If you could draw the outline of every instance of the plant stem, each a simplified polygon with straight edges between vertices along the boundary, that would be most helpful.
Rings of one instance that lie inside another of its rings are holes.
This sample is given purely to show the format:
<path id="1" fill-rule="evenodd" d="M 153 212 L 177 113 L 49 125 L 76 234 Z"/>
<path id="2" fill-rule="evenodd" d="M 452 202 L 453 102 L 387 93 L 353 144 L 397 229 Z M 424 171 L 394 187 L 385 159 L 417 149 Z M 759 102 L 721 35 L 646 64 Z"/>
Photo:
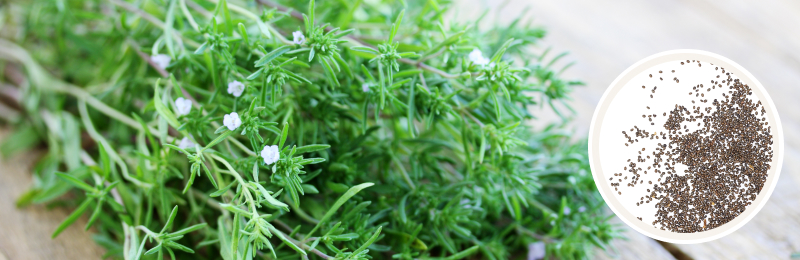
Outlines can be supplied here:
<path id="1" fill-rule="evenodd" d="M 392 156 L 392 160 L 400 171 L 404 180 L 409 186 L 413 191 L 414 189 L 415 191 L 416 187 L 413 182 L 410 178 L 408 174 L 401 164 L 399 160 L 396 156 Z"/>
<path id="2" fill-rule="evenodd" d="M 198 25 L 189 11 L 186 5 L 186 1 L 184 0 L 180 0 L 179 4 L 182 12 L 189 22 L 193 29 L 194 28 L 199 33 L 200 29 Z"/>
<path id="3" fill-rule="evenodd" d="M 270 232 L 278 233 L 284 237 L 292 243 L 305 250 L 309 250 L 311 248 L 310 247 L 301 242 L 294 239 L 289 236 L 288 235 L 273 227 L 269 227 Z M 326 254 L 316 249 L 311 250 L 311 252 L 315 254 L 324 259 L 331 259 L 334 257 L 329 256 Z"/>
<path id="4" fill-rule="evenodd" d="M 254 216 L 258 216 L 253 197 L 248 187 L 246 186 L 247 184 L 241 176 L 225 159 L 218 156 L 212 153 L 207 154 L 209 157 L 222 163 L 230 172 L 229 174 L 235 177 L 241 188 L 251 209 L 251 211 Z"/>
<path id="5" fill-rule="evenodd" d="M 81 100 L 85 100 L 86 103 L 103 113 L 139 131 L 143 131 L 142 126 L 135 120 L 110 107 L 84 90 L 76 86 L 54 79 L 42 68 L 33 60 L 26 50 L 13 43 L 9 42 L 4 39 L 0 39 L 0 58 L 15 60 L 20 63 L 25 67 L 31 80 L 36 87 L 57 92 L 67 93 Z M 152 132 L 159 132 L 153 128 L 148 128 Z"/>
<path id="6" fill-rule="evenodd" d="M 105 147 L 112 147 L 104 137 L 97 132 L 91 122 L 86 108 L 86 104 L 84 100 L 79 100 L 79 110 L 84 126 L 91 137 L 96 141 L 100 143 Z M 123 177 L 127 180 L 138 186 L 145 188 L 149 188 L 153 185 L 149 183 L 144 183 L 133 177 L 129 175 L 127 165 L 116 152 L 114 149 L 106 149 L 108 154 L 119 166 L 122 172 Z"/>
<path id="7" fill-rule="evenodd" d="M 271 38 L 271 33 L 275 34 L 276 38 L 284 44 L 288 45 L 293 43 L 280 34 L 278 30 L 272 26 L 261 21 L 259 17 L 253 13 L 246 9 L 231 3 L 227 2 L 228 8 L 233 11 L 241 14 L 247 17 L 256 22 L 262 32 L 267 38 Z M 208 0 L 211 2 L 217 4 L 220 0 Z"/>
<path id="8" fill-rule="evenodd" d="M 418 67 L 429 72 L 437 74 L 445 78 L 457 78 L 461 75 L 451 74 L 443 71 L 420 62 L 405 58 L 401 58 L 397 61 Z M 278 10 L 284 12 L 288 11 L 289 9 L 281 5 L 271 1 L 267 0 L 256 0 L 258 3 Z M 351 35 L 344 36 L 352 41 L 355 45 L 369 47 L 373 49 L 377 49 L 376 47 L 356 37 Z M 299 20 L 303 20 L 302 14 L 294 10 L 291 10 L 290 15 L 292 17 Z M 325 30 L 326 32 L 332 30 L 332 27 L 326 27 Z"/>
<path id="9" fill-rule="evenodd" d="M 319 220 L 315 219 L 309 215 L 304 211 L 300 208 L 294 205 L 296 204 L 293 203 L 289 203 L 289 204 L 292 209 L 297 215 L 297 216 L 306 221 L 313 224 L 318 224 L 319 222 Z"/>
<path id="10" fill-rule="evenodd" d="M 139 131 L 144 131 L 141 124 L 132 118 L 118 111 L 99 100 L 81 88 L 58 80 L 53 79 L 50 75 L 33 60 L 26 50 L 13 43 L 9 42 L 4 39 L 0 39 L 0 58 L 14 60 L 22 64 L 26 69 L 30 78 L 37 87 L 57 92 L 66 93 L 86 102 L 88 104 L 102 113 L 123 123 Z M 256 156 L 258 155 L 233 137 L 226 138 L 236 146 L 243 150 L 247 154 L 251 156 Z M 161 140 L 168 143 L 173 141 L 175 137 L 167 136 L 167 140 Z M 157 133 L 159 131 L 152 127 L 148 127 L 148 130 L 153 133 Z M 216 129 L 220 126 L 216 121 L 211 123 Z"/>
<path id="11" fill-rule="evenodd" d="M 156 238 L 158 234 L 155 233 L 151 231 L 146 227 L 141 225 L 137 226 L 136 225 L 136 229 L 140 230 L 147 234 L 147 235 L 151 237 Z"/>
<path id="12" fill-rule="evenodd" d="M 195 196 L 206 202 L 212 207 L 223 212 L 226 211 L 219 206 L 219 202 L 209 197 L 201 192 L 193 192 Z M 275 233 L 279 233 L 293 243 L 301 248 L 309 251 L 310 247 L 299 241 L 292 238 L 288 235 L 273 227 L 269 230 Z M 314 249 L 310 251 L 315 254 L 324 259 L 331 259 L 332 257 L 325 254 L 318 250 Z M 285 223 L 275 220 L 279 224 L 286 227 L 288 229 L 290 229 Z M 212 158 L 217 156 L 215 155 L 210 155 Z M 307 241 L 314 241 L 311 239 Z M 223 164 L 227 164 L 224 161 Z"/>
<path id="13" fill-rule="evenodd" d="M 108 0 L 113 4 L 129 11 L 138 15 L 147 21 L 151 23 L 157 27 L 163 30 L 165 27 L 165 23 L 157 18 L 131 4 L 121 0 Z M 172 36 L 174 38 L 178 41 L 182 41 L 196 48 L 200 46 L 200 44 L 190 39 L 185 37 L 177 32 L 178 31 L 173 31 Z"/>

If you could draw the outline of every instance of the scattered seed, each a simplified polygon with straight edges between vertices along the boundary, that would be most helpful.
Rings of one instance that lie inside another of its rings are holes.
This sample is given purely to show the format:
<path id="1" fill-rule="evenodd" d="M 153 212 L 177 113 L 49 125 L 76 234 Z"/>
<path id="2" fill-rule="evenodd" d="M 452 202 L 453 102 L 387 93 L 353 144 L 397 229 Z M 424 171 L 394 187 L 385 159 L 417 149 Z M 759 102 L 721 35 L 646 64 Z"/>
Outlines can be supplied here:
<path id="1" fill-rule="evenodd" d="M 623 131 L 626 140 L 625 145 L 639 141 L 635 138 L 663 139 L 666 143 L 658 143 L 651 155 L 641 155 L 647 148 L 642 148 L 636 160 L 628 159 L 623 173 L 615 173 L 620 183 L 630 177 L 629 188 L 644 183 L 640 176 L 651 170 L 658 174 L 656 182 L 648 180 L 647 194 L 634 204 L 638 206 L 653 201 L 656 207 L 655 220 L 652 224 L 657 228 L 677 233 L 694 233 L 713 229 L 729 222 L 745 211 L 760 192 L 765 184 L 774 154 L 772 147 L 773 136 L 764 116 L 766 112 L 760 101 L 756 103 L 751 97 L 752 91 L 749 86 L 734 78 L 723 68 L 715 67 L 728 77 L 721 82 L 711 81 L 713 87 L 707 88 L 700 84 L 693 87 L 689 94 L 704 98 L 703 87 L 708 92 L 726 84 L 731 89 L 720 99 L 715 99 L 706 107 L 695 105 L 690 108 L 676 104 L 673 109 L 662 113 L 667 118 L 662 131 L 651 132 L 636 126 L 630 129 L 631 135 Z M 676 163 L 686 166 L 686 170 L 679 174 L 675 167 Z M 652 126 L 657 114 L 645 115 Z M 686 126 L 691 123 L 698 126 L 697 130 L 692 131 Z M 701 61 L 687 60 L 681 63 L 697 62 L 698 67 L 702 67 Z M 619 196 L 618 183 L 612 183 Z M 708 103 L 708 99 L 701 99 L 699 104 Z M 735 147 L 748 147 L 743 150 Z M 676 76 L 675 82 L 680 83 Z"/>

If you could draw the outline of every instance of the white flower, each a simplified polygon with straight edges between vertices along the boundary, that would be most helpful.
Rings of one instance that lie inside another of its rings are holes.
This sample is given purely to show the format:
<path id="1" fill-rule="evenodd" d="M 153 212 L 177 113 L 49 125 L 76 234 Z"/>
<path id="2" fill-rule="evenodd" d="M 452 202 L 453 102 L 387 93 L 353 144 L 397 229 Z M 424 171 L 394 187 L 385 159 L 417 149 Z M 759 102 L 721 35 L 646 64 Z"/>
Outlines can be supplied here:
<path id="1" fill-rule="evenodd" d="M 175 106 L 177 110 L 177 113 L 179 116 L 188 114 L 191 110 L 192 106 L 192 102 L 189 100 L 182 97 L 180 97 L 175 100 Z"/>
<path id="2" fill-rule="evenodd" d="M 230 131 L 237 129 L 242 123 L 242 122 L 237 112 L 232 112 L 232 113 L 225 115 L 223 119 L 223 123 Z"/>
<path id="3" fill-rule="evenodd" d="M 586 207 L 584 206 L 580 206 L 582 207 L 579 207 L 578 211 L 582 213 L 582 212 L 586 211 Z"/>
<path id="4" fill-rule="evenodd" d="M 244 84 L 238 81 L 235 80 L 229 83 L 228 84 L 227 93 L 231 94 L 236 97 L 240 97 L 243 92 L 245 88 Z"/>
<path id="5" fill-rule="evenodd" d="M 568 207 L 566 207 L 563 209 L 564 215 L 569 215 L 571 213 L 571 209 Z"/>
<path id="6" fill-rule="evenodd" d="M 278 146 L 276 145 L 272 145 L 270 146 L 265 146 L 261 152 L 261 157 L 263 157 L 265 164 L 269 165 L 274 163 L 280 159 L 280 155 L 279 153 Z"/>
<path id="7" fill-rule="evenodd" d="M 301 45 L 305 42 L 305 37 L 301 31 L 296 31 L 294 32 L 293 33 L 293 41 L 292 41 L 294 44 Z"/>
<path id="8" fill-rule="evenodd" d="M 367 83 L 363 83 L 361 87 L 363 92 L 369 92 L 370 88 L 368 84 Z"/>
<path id="9" fill-rule="evenodd" d="M 184 149 L 188 149 L 193 147 L 196 145 L 187 137 L 185 137 L 181 139 L 178 145 L 179 148 Z"/>
<path id="10" fill-rule="evenodd" d="M 159 68 L 164 69 L 169 65 L 171 61 L 171 57 L 167 55 L 163 54 L 157 54 L 159 55 L 155 55 L 151 56 L 151 59 Z"/>
<path id="11" fill-rule="evenodd" d="M 470 61 L 477 65 L 485 65 L 489 64 L 490 60 L 484 57 L 479 49 L 475 48 L 469 55 L 468 58 L 469 56 Z"/>
<path id="12" fill-rule="evenodd" d="M 546 254 L 546 246 L 544 242 L 538 241 L 540 242 L 536 242 L 528 244 L 528 252 L 527 259 L 531 260 L 535 260 L 544 259 L 544 258 Z"/>

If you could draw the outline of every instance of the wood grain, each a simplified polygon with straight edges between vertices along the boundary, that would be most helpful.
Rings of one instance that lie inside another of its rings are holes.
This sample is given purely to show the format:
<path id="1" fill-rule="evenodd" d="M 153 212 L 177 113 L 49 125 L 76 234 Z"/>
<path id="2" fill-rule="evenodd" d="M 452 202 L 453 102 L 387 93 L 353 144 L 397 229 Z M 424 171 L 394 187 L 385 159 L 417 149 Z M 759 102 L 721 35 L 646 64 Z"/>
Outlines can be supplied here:
<path id="1" fill-rule="evenodd" d="M 604 251 L 598 249 L 594 252 L 596 259 L 665 259 L 675 259 L 671 254 L 656 241 L 629 228 L 618 218 L 613 218 L 612 222 L 623 228 L 623 235 L 627 238 L 623 239 L 618 239 L 611 242 L 611 246 L 608 250 Z M 611 212 L 609 208 L 606 212 Z"/>
<path id="2" fill-rule="evenodd" d="M 100 259 L 104 250 L 91 239 L 91 233 L 83 230 L 88 218 L 85 216 L 74 223 L 56 238 L 51 240 L 51 234 L 62 221 L 72 212 L 68 209 L 60 208 L 48 209 L 43 205 L 35 205 L 20 209 L 16 208 L 15 203 L 16 199 L 30 187 L 32 183 L 31 166 L 42 155 L 43 151 L 33 151 L 0 160 L 0 204 L 0 260 L 77 259 Z M 0 132 L 0 141 L 10 132 L 3 128 Z"/>
<path id="3" fill-rule="evenodd" d="M 791 253 L 800 251 L 800 189 L 796 188 L 800 181 L 800 163 L 796 160 L 800 153 L 800 115 L 797 98 L 800 94 L 800 90 L 791 83 L 800 81 L 800 19 L 800 2 L 784 0 L 750 1 L 639 1 L 633 0 L 611 1 L 573 0 L 565 1 L 534 1 L 513 0 L 506 2 L 485 1 L 480 4 L 472 3 L 458 7 L 459 17 L 474 17 L 485 10 L 499 10 L 500 15 L 491 12 L 488 17 L 502 23 L 518 16 L 527 5 L 531 8 L 526 15 L 549 31 L 546 40 L 541 44 L 542 48 L 553 46 L 555 51 L 571 51 L 570 59 L 578 63 L 564 74 L 569 78 L 577 78 L 586 81 L 588 86 L 575 89 L 573 103 L 577 111 L 574 126 L 579 133 L 586 134 L 594 109 L 606 88 L 620 73 L 640 59 L 659 52 L 675 49 L 700 49 L 720 54 L 738 63 L 754 75 L 764 86 L 775 103 L 783 125 L 786 149 L 782 173 L 775 191 L 766 205 L 749 223 L 729 236 L 707 243 L 692 245 L 675 245 L 679 250 L 696 259 L 788 259 Z M 646 239 L 639 239 L 635 230 L 627 233 L 632 238 L 621 246 L 619 255 L 623 258 L 651 258 L 638 256 L 640 248 L 648 248 L 652 243 Z"/>

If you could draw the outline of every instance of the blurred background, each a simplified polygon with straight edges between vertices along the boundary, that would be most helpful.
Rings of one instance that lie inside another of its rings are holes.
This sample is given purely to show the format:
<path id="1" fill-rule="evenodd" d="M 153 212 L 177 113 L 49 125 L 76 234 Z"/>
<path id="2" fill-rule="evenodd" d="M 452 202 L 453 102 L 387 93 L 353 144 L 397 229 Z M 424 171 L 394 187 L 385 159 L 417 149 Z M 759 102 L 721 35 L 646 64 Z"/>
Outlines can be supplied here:
<path id="1" fill-rule="evenodd" d="M 628 240 L 616 240 L 608 251 L 596 250 L 595 257 L 609 259 L 787 259 L 800 250 L 800 189 L 796 188 L 800 183 L 800 136 L 799 89 L 792 84 L 800 80 L 800 1 L 778 0 L 754 1 L 720 1 L 706 0 L 684 1 L 599 1 L 581 0 L 559 1 L 460 1 L 452 19 L 464 20 L 474 19 L 488 11 L 482 23 L 509 23 L 521 13 L 525 14 L 523 22 L 546 28 L 547 34 L 540 48 L 555 47 L 552 51 L 558 53 L 566 51 L 570 53 L 562 62 L 576 62 L 565 74 L 566 78 L 580 79 L 587 84 L 574 90 L 572 106 L 576 109 L 574 128 L 581 136 L 586 136 L 594 109 L 607 86 L 626 68 L 641 59 L 659 52 L 675 49 L 699 49 L 720 54 L 740 64 L 756 77 L 766 88 L 780 113 L 785 139 L 785 158 L 778 185 L 764 208 L 748 223 L 736 232 L 715 241 L 693 245 L 677 245 L 661 243 L 629 229 L 625 232 Z M 0 197 L 7 198 L 0 201 L 0 259 L 98 259 L 104 253 L 91 238 L 91 233 L 81 230 L 87 219 L 80 220 L 56 239 L 49 241 L 50 234 L 69 213 L 66 209 L 47 209 L 40 204 L 18 210 L 13 203 L 31 184 L 31 164 L 43 153 L 34 151 L 0 161 Z M 0 128 L 0 140 L 8 135 L 8 130 Z M 0 106 L 0 113 L 10 112 L 8 108 Z M 12 226 L 1 223 L 19 223 Z"/>

